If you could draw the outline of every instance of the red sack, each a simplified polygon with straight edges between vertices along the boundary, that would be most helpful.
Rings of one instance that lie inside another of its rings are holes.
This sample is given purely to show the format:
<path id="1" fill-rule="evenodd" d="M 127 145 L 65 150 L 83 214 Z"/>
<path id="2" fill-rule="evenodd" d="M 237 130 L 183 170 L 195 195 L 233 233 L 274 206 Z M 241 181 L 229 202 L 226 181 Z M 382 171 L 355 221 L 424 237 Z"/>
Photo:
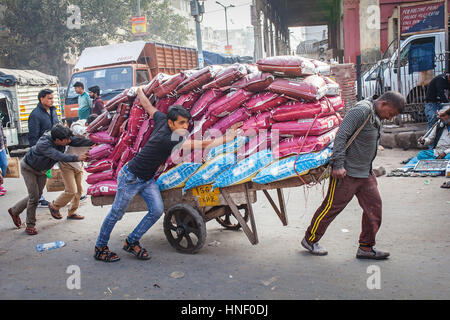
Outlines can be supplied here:
<path id="1" fill-rule="evenodd" d="M 94 173 L 101 172 L 114 169 L 113 168 L 113 164 L 112 160 L 108 159 L 102 159 L 91 163 L 85 167 L 85 171 L 89 173 Z"/>
<path id="2" fill-rule="evenodd" d="M 132 107 L 130 112 L 129 119 L 127 127 L 127 131 L 132 137 L 136 137 L 138 135 L 140 127 L 145 120 L 148 119 L 148 114 L 144 109 L 139 103 L 135 103 Z"/>
<path id="3" fill-rule="evenodd" d="M 220 90 L 216 89 L 210 89 L 206 91 L 205 91 L 195 103 L 192 107 L 190 111 L 191 115 L 194 120 L 197 120 L 201 118 L 204 114 L 208 106 L 219 99 L 225 95 L 225 93 Z"/>
<path id="4" fill-rule="evenodd" d="M 326 148 L 330 143 L 334 141 L 338 128 L 334 128 L 334 129 L 326 133 L 319 136 L 309 136 L 305 139 L 303 136 L 299 137 L 294 137 L 282 140 L 279 145 L 272 148 L 273 154 L 275 158 L 284 157 L 292 154 L 307 153 L 315 152 L 320 151 Z"/>
<path id="5" fill-rule="evenodd" d="M 344 108 L 345 106 L 344 102 L 340 96 L 336 96 L 334 97 L 327 97 L 327 98 L 329 102 L 336 112 Z"/>
<path id="6" fill-rule="evenodd" d="M 296 102 L 292 101 L 273 110 L 272 111 L 272 117 L 275 121 L 279 122 L 296 120 L 301 119 L 310 119 L 316 117 L 317 115 L 324 116 L 331 115 L 335 113 L 334 109 L 331 106 L 325 99 L 320 101 L 312 102 Z"/>
<path id="7" fill-rule="evenodd" d="M 288 99 L 275 93 L 271 92 L 262 92 L 254 95 L 251 99 L 247 101 L 244 105 L 247 109 L 253 113 L 263 112 L 265 111 L 269 111 L 289 101 Z"/>
<path id="8" fill-rule="evenodd" d="M 293 121 L 274 123 L 272 126 L 272 130 L 278 130 L 280 136 L 302 136 L 306 135 L 309 129 L 309 135 L 313 135 L 316 136 L 321 135 L 339 126 L 340 122 L 336 115 L 332 115 L 327 117 L 314 119 L 308 119 Z"/>
<path id="9" fill-rule="evenodd" d="M 269 73 L 258 72 L 256 73 L 251 73 L 242 78 L 231 85 L 231 88 L 242 89 L 253 92 L 259 92 L 265 90 L 275 79 L 273 75 Z"/>
<path id="10" fill-rule="evenodd" d="M 195 139 L 201 139 L 207 130 L 213 126 L 213 125 L 219 121 L 219 118 L 211 115 L 204 115 L 200 120 L 196 121 L 195 121 L 194 125 L 195 125 L 193 130 L 192 131 L 189 135 L 189 137 L 193 137 Z"/>
<path id="11" fill-rule="evenodd" d="M 106 131 L 103 131 L 94 133 L 88 135 L 88 138 L 96 144 L 110 144 L 112 145 L 116 143 L 117 141 L 117 139 L 113 137 L 111 137 Z"/>
<path id="12" fill-rule="evenodd" d="M 94 133 L 99 131 L 106 130 L 109 126 L 112 120 L 113 116 L 110 112 L 106 111 L 100 115 L 92 122 L 91 122 L 87 128 L 87 132 L 90 133 Z"/>
<path id="13" fill-rule="evenodd" d="M 148 97 L 153 93 L 155 89 L 161 85 L 170 78 L 170 76 L 164 73 L 158 73 L 143 89 L 144 94 Z"/>
<path id="14" fill-rule="evenodd" d="M 106 103 L 105 106 L 105 110 L 109 111 L 114 111 L 119 107 L 121 103 L 130 103 L 135 100 L 136 94 L 136 90 L 133 88 L 129 89 L 126 89 L 121 93 L 117 95 Z"/>
<path id="15" fill-rule="evenodd" d="M 142 125 L 136 138 L 133 149 L 137 153 L 138 153 L 148 140 L 153 131 L 155 123 L 153 119 L 146 119 L 142 124 Z"/>
<path id="16" fill-rule="evenodd" d="M 230 93 L 214 102 L 209 106 L 206 115 L 212 115 L 218 117 L 223 117 L 229 114 L 234 111 L 238 108 L 244 103 L 250 99 L 253 93 L 246 91 L 242 89 L 238 89 L 240 90 L 230 92 Z"/>
<path id="17" fill-rule="evenodd" d="M 87 194 L 93 196 L 93 197 L 100 196 L 115 196 L 117 192 L 117 182 L 114 180 L 110 180 L 106 181 L 102 181 L 90 186 L 87 191 Z"/>
<path id="18" fill-rule="evenodd" d="M 153 92 L 158 98 L 162 98 L 170 94 L 171 95 L 175 95 L 176 93 L 176 89 L 179 84 L 185 80 L 186 76 L 185 72 L 181 72 L 179 73 L 174 75 L 169 79 L 159 86 L 155 88 Z"/>
<path id="19" fill-rule="evenodd" d="M 215 74 L 214 70 L 210 65 L 200 70 L 193 72 L 193 74 L 185 79 L 184 81 L 180 83 L 176 89 L 177 94 L 184 94 L 196 90 L 201 89 L 203 85 L 207 84 L 209 82 L 214 78 Z"/>
<path id="20" fill-rule="evenodd" d="M 241 128 L 244 132 L 245 135 L 252 135 L 256 134 L 260 131 L 258 130 L 266 129 L 266 130 L 271 128 L 271 127 L 274 122 L 271 117 L 271 113 L 269 112 L 265 112 L 256 115 L 245 121 L 242 127 Z"/>
<path id="21" fill-rule="evenodd" d="M 155 104 L 155 108 L 164 113 L 167 113 L 168 109 L 177 102 L 177 98 L 173 97 L 165 97 L 167 98 L 162 98 L 158 100 L 159 101 Z"/>
<path id="22" fill-rule="evenodd" d="M 260 71 L 271 72 L 271 73 L 289 76 L 302 76 L 315 74 L 315 67 L 313 63 L 309 60 L 305 58 L 296 56 L 275 56 L 273 57 L 268 57 L 257 61 L 258 68 Z"/>
<path id="23" fill-rule="evenodd" d="M 246 158 L 255 153 L 266 150 L 271 148 L 271 134 L 269 131 L 263 132 L 261 131 L 259 134 L 252 137 L 250 139 L 244 146 L 240 147 L 237 151 L 237 155 L 238 161 Z"/>
<path id="24" fill-rule="evenodd" d="M 180 105 L 184 107 L 185 109 L 190 110 L 191 108 L 200 97 L 202 95 L 201 92 L 195 92 L 193 91 L 182 95 L 177 99 L 173 105 Z"/>
<path id="25" fill-rule="evenodd" d="M 89 160 L 92 161 L 103 159 L 104 159 L 111 155 L 113 148 L 111 145 L 107 144 L 101 144 L 103 145 L 96 146 L 89 150 Z"/>
<path id="26" fill-rule="evenodd" d="M 341 95 L 340 94 L 340 88 L 339 84 L 330 78 L 329 77 L 325 77 L 323 78 L 326 84 L 327 88 L 326 92 L 326 96 L 332 97 Z"/>
<path id="27" fill-rule="evenodd" d="M 328 88 L 327 83 L 323 77 L 317 75 L 313 75 L 306 77 L 302 82 L 307 83 L 316 88 L 317 94 L 317 99 L 320 99 L 325 96 L 328 91 L 329 87 Z"/>
<path id="28" fill-rule="evenodd" d="M 131 148 L 129 147 L 127 147 L 125 151 L 122 155 L 120 159 L 117 167 L 113 176 L 117 178 L 118 175 L 123 166 L 135 156 L 135 154 Z"/>
<path id="29" fill-rule="evenodd" d="M 117 112 L 114 116 L 108 129 L 107 132 L 111 137 L 118 137 L 120 134 L 120 128 L 123 123 L 128 117 L 130 113 L 130 109 L 132 105 L 123 103 L 118 107 Z"/>
<path id="30" fill-rule="evenodd" d="M 122 155 L 125 151 L 127 147 L 131 147 L 133 145 L 135 138 L 128 133 L 129 132 L 124 132 L 119 140 L 119 141 L 114 148 L 110 156 L 108 157 L 115 163 L 113 164 L 118 164 L 119 161 Z"/>
<path id="31" fill-rule="evenodd" d="M 296 100 L 300 100 L 313 101 L 318 100 L 322 97 L 318 91 L 317 87 L 309 83 L 305 82 L 301 82 L 293 80 L 283 79 L 276 79 L 269 87 L 268 89 L 273 92 L 277 93 Z"/>
<path id="32" fill-rule="evenodd" d="M 217 89 L 231 85 L 234 82 L 247 75 L 247 70 L 245 66 L 240 64 L 235 64 L 228 67 L 218 73 L 215 77 L 213 81 L 203 86 L 203 90 L 215 88 Z"/>
<path id="33" fill-rule="evenodd" d="M 89 175 L 86 180 L 87 183 L 92 185 L 97 183 L 101 181 L 112 180 L 114 179 L 114 171 L 112 170 L 107 170 L 107 171 L 95 173 Z"/>
<path id="34" fill-rule="evenodd" d="M 328 64 L 324 62 L 317 60 L 313 59 L 309 59 L 314 65 L 316 69 L 316 73 L 320 75 L 330 75 L 331 71 L 331 66 Z"/>
<path id="35" fill-rule="evenodd" d="M 216 129 L 222 132 L 222 134 L 225 134 L 226 130 L 228 129 L 235 124 L 239 122 L 247 120 L 251 115 L 251 113 L 244 107 L 240 108 L 229 115 L 221 119 L 215 124 L 210 128 L 215 129 Z"/>

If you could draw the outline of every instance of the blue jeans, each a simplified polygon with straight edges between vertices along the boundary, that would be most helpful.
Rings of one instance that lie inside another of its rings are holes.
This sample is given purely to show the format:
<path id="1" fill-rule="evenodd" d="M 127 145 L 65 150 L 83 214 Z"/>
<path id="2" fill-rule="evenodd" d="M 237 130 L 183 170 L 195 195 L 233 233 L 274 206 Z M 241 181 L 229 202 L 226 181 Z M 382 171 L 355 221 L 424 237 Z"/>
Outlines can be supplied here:
<path id="1" fill-rule="evenodd" d="M 2 173 L 3 178 L 4 177 L 6 173 L 8 165 L 7 155 L 6 152 L 6 148 L 5 148 L 1 151 L 0 152 L 0 169 Z"/>
<path id="2" fill-rule="evenodd" d="M 420 160 L 432 160 L 436 159 L 436 156 L 434 154 L 434 150 L 432 149 L 430 150 L 423 150 L 418 153 L 417 158 Z M 450 161 L 450 154 L 447 154 L 444 158 L 445 159 L 449 159 Z"/>
<path id="3" fill-rule="evenodd" d="M 138 193 L 140 194 L 145 201 L 149 210 L 145 217 L 141 221 L 131 234 L 127 237 L 128 242 L 133 243 L 140 240 L 140 239 L 162 215 L 164 211 L 164 206 L 159 188 L 154 179 L 146 181 L 136 177 L 129 169 L 127 164 L 120 171 L 118 177 L 118 182 L 117 191 L 114 202 L 110 211 L 103 223 L 95 246 L 100 247 L 106 246 L 109 240 L 112 231 L 115 225 L 123 216 L 129 204 Z"/>
<path id="4" fill-rule="evenodd" d="M 427 103 L 426 102 L 424 111 L 427 118 L 428 126 L 427 125 L 427 130 L 429 130 L 437 121 L 438 120 L 437 115 L 437 111 L 441 109 L 442 107 L 443 106 L 439 103 Z"/>

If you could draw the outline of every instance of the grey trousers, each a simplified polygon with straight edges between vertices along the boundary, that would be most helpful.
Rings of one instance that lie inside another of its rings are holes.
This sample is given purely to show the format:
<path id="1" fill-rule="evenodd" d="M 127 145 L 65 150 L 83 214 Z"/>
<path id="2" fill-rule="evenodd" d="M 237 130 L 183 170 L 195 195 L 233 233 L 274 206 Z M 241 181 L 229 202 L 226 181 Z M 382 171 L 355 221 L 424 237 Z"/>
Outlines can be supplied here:
<path id="1" fill-rule="evenodd" d="M 36 209 L 44 188 L 46 184 L 47 177 L 45 173 L 37 171 L 32 168 L 22 159 L 20 163 L 20 169 L 28 191 L 28 196 L 24 198 L 15 204 L 11 209 L 12 213 L 18 216 L 27 208 L 27 216 L 26 223 L 27 227 L 34 227 L 36 222 Z"/>

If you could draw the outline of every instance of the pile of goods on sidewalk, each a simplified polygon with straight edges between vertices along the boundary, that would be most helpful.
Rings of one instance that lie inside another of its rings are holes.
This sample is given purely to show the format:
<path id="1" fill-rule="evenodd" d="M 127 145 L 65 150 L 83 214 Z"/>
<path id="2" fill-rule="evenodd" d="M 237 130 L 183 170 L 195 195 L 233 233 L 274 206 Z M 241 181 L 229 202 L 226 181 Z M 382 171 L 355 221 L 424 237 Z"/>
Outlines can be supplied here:
<path id="1" fill-rule="evenodd" d="M 183 187 L 184 191 L 199 186 L 209 184 L 219 188 L 251 181 L 263 184 L 298 176 L 327 163 L 332 151 L 332 144 L 342 118 L 337 111 L 344 107 L 338 84 L 328 77 L 330 69 L 327 63 L 296 56 L 279 56 L 259 60 L 256 65 L 235 64 L 228 66 L 209 66 L 200 70 L 189 70 L 171 76 L 159 73 L 142 91 L 159 111 L 166 113 L 171 104 L 183 105 L 192 115 L 189 138 L 197 140 L 215 138 L 226 133 L 229 128 L 240 127 L 240 133 L 235 140 L 213 149 L 193 151 L 185 155 L 176 150 L 159 171 L 156 178 L 161 190 Z M 91 185 L 87 193 L 93 196 L 114 195 L 117 187 L 116 180 L 120 169 L 138 153 L 150 137 L 154 123 L 142 107 L 135 88 L 129 88 L 105 104 L 105 112 L 88 126 L 89 138 L 97 144 L 90 152 L 90 162 L 85 169 L 89 174 L 87 181 Z"/>

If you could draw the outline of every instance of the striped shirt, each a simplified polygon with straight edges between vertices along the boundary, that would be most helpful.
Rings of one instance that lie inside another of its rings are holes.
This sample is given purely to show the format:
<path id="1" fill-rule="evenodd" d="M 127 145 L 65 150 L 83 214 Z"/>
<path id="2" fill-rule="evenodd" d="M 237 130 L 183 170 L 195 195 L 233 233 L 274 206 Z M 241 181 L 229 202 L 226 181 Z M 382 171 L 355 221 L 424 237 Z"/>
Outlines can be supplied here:
<path id="1" fill-rule="evenodd" d="M 348 176 L 359 178 L 368 178 L 372 171 L 372 163 L 376 156 L 378 148 L 378 144 L 380 136 L 381 126 L 381 119 L 376 115 L 372 99 L 368 99 L 359 102 L 347 113 L 342 122 L 337 133 L 334 143 L 333 154 L 331 161 L 333 169 L 338 169 L 345 168 Z M 353 135 L 364 123 L 369 116 L 371 117 L 367 123 L 347 150 L 345 150 L 347 143 Z"/>

